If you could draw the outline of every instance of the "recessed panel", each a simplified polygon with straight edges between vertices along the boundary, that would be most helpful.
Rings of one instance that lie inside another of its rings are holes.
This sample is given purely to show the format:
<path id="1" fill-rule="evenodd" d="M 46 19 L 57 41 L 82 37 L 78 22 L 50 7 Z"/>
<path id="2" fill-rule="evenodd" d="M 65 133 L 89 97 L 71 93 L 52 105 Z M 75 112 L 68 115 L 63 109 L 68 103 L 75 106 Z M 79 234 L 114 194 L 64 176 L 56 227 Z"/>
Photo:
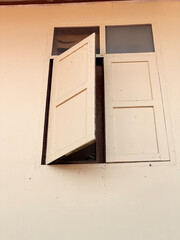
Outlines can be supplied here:
<path id="1" fill-rule="evenodd" d="M 113 109 L 114 115 L 115 147 L 115 152 L 118 156 L 118 154 L 141 154 L 154 153 L 158 153 L 158 148 L 156 132 L 154 118 L 154 112 L 152 107 L 136 107 L 134 108 L 117 108 Z"/>
<path id="2" fill-rule="evenodd" d="M 114 62 L 116 63 L 112 63 L 112 70 L 111 68 L 112 73 L 113 95 L 113 99 L 114 101 L 125 100 L 148 100 L 152 98 L 151 93 L 151 87 L 150 80 L 149 67 L 148 62 Z"/>
<path id="3" fill-rule="evenodd" d="M 56 112 L 55 123 L 53 131 L 53 152 L 55 152 L 74 143 L 82 138 L 86 135 L 87 125 L 87 121 L 86 117 L 87 113 L 86 102 L 86 91 L 83 91 L 74 97 L 60 105 L 56 107 Z"/>
<path id="4" fill-rule="evenodd" d="M 86 73 L 87 75 L 87 61 L 88 47 L 89 46 L 85 45 L 84 46 L 77 50 L 67 57 L 61 60 L 60 61 L 60 65 L 58 71 L 58 77 L 56 95 L 59 98 L 71 92 L 88 80 L 87 79 Z"/>

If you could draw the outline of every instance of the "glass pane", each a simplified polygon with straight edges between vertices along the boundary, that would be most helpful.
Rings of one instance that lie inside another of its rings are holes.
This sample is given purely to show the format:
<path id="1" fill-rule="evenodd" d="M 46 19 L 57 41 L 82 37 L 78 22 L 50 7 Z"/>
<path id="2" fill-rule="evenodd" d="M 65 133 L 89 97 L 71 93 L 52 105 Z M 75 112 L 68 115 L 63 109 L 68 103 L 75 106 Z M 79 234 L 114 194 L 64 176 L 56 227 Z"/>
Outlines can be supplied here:
<path id="1" fill-rule="evenodd" d="M 154 47 L 152 29 L 151 25 L 132 25 L 130 26 L 107 26 L 106 29 L 106 52 L 109 53 L 129 53 L 148 52 L 154 52 Z"/>
<path id="2" fill-rule="evenodd" d="M 99 33 L 99 27 L 68 27 L 64 28 L 54 28 L 53 46 L 52 49 L 52 55 L 59 55 L 66 51 L 66 50 L 70 48 L 79 42 L 87 37 L 91 34 L 95 32 L 96 36 L 96 52 L 97 54 L 100 53 Z"/>

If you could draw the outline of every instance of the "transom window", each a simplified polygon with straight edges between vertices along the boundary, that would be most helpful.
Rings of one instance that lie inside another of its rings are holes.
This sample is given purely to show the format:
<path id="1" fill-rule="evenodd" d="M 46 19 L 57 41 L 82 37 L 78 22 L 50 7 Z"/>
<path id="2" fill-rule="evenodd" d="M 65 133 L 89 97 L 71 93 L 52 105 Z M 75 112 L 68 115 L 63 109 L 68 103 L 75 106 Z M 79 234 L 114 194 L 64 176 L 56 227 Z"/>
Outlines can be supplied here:
<path id="1" fill-rule="evenodd" d="M 52 49 L 52 55 L 59 55 L 61 54 L 73 46 L 87 37 L 93 33 L 97 34 L 96 35 L 96 54 L 99 54 L 100 52 L 99 30 L 99 27 L 94 26 L 96 27 L 90 26 L 92 27 L 68 27 L 54 28 L 53 42 Z"/>

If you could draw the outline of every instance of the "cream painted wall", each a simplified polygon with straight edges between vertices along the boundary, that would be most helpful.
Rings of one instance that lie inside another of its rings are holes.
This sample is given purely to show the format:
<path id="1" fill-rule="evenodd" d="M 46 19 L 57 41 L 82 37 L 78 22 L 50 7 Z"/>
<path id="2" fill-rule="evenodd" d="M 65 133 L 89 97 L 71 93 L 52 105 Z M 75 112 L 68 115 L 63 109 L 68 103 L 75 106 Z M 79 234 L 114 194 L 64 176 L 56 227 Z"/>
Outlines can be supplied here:
<path id="1" fill-rule="evenodd" d="M 32 6 L 0 7 L 0 110 L 1 114 L 0 121 L 0 201 L 1 205 L 0 224 L 0 239 L 5 240 L 60 240 L 70 240 L 74 239 L 83 240 L 107 240 L 111 239 L 134 240 L 180 240 L 180 234 L 180 136 L 180 50 L 180 2 L 130 3 L 107 3 L 76 4 L 43 6 Z M 174 165 L 166 165 L 152 166 L 140 164 L 125 166 L 120 164 L 96 165 L 40 166 L 41 156 L 45 100 L 46 92 L 48 59 L 50 52 L 51 43 L 49 39 L 49 32 L 54 26 L 78 24 L 111 23 L 122 23 L 127 24 L 132 23 L 153 22 L 158 30 L 158 36 L 161 48 L 161 54 L 166 83 L 176 160 Z"/>

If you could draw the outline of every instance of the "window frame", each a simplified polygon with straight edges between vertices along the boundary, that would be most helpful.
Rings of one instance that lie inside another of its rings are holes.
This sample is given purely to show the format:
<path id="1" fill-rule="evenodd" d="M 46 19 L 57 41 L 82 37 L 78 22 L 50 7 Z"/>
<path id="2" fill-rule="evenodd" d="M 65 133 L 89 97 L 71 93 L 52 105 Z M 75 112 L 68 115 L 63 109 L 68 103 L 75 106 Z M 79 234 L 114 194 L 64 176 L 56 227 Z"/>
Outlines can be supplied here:
<path id="1" fill-rule="evenodd" d="M 166 128 L 167 138 L 169 150 L 170 159 L 167 161 L 163 161 L 161 160 L 156 162 L 150 161 L 142 162 L 144 161 L 130 162 L 132 161 L 120 162 L 107 162 L 106 160 L 105 164 L 119 164 L 122 166 L 137 166 L 138 163 L 138 165 L 147 166 L 147 165 L 152 166 L 170 165 L 174 165 L 175 164 L 175 160 L 174 147 L 172 137 L 172 132 L 169 114 L 168 103 L 168 102 L 165 79 L 162 60 L 162 52 L 158 35 L 158 27 L 156 23 L 152 21 L 150 21 L 130 22 L 123 21 L 121 22 L 111 22 L 101 24 L 94 22 L 96 23 L 89 23 L 70 25 L 66 24 L 66 25 L 57 25 L 50 28 L 48 35 L 47 52 L 46 56 L 48 56 L 47 58 L 47 62 L 52 59 L 54 59 L 55 55 L 51 55 L 52 49 L 53 36 L 54 28 L 57 27 L 88 27 L 95 26 L 99 27 L 100 49 L 100 53 L 96 54 L 96 58 L 103 58 L 106 54 L 106 27 L 108 26 L 141 25 L 149 25 L 149 23 L 152 27 L 153 38 L 154 46 L 154 52 L 148 52 L 149 55 L 155 55 L 157 59 L 158 71 L 160 79 L 161 95 L 163 106 L 164 116 Z"/>

